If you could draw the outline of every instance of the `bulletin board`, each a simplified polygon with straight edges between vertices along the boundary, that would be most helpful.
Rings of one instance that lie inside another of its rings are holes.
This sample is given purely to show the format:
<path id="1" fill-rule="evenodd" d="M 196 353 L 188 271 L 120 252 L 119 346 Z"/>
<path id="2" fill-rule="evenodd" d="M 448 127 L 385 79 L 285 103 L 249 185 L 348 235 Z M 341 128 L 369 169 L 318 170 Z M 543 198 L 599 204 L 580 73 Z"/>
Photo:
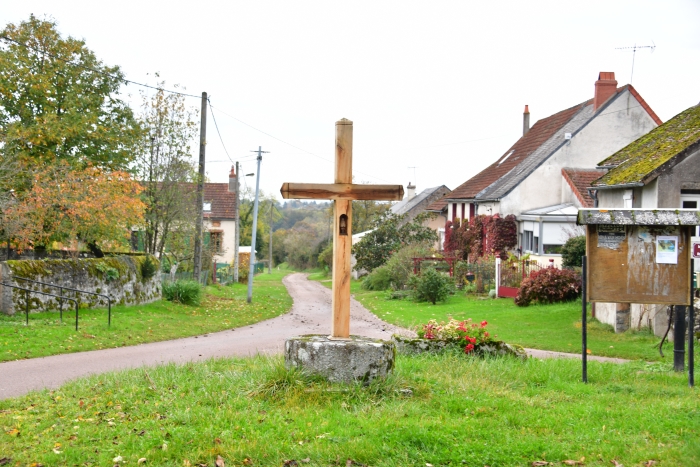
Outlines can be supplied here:
<path id="1" fill-rule="evenodd" d="M 587 224 L 586 247 L 588 261 L 587 276 L 587 299 L 592 302 L 637 303 L 648 304 L 689 305 L 690 289 L 690 241 L 695 229 L 692 225 L 631 225 L 609 224 Z"/>

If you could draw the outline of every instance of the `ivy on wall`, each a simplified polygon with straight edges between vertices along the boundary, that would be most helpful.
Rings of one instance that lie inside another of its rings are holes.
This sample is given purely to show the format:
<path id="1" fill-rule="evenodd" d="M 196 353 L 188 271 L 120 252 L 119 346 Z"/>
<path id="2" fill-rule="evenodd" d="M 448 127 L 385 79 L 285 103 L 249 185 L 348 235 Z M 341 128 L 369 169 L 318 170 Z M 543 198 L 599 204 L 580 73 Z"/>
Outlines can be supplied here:
<path id="1" fill-rule="evenodd" d="M 464 222 L 456 218 L 454 222 L 449 221 L 446 223 L 444 248 L 446 253 L 459 257 L 463 260 L 474 261 L 481 257 L 491 255 L 498 255 L 502 259 L 506 259 L 508 250 L 517 246 L 517 223 L 514 215 L 508 215 L 502 218 L 498 213 L 492 216 L 483 215 L 476 216 Z"/>

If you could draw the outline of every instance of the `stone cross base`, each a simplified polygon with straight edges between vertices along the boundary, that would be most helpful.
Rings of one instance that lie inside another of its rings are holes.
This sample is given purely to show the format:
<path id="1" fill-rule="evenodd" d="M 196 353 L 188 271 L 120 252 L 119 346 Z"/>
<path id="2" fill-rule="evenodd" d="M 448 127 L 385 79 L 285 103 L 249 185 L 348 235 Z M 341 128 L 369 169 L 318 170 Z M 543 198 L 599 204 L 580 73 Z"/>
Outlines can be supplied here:
<path id="1" fill-rule="evenodd" d="M 322 376 L 332 382 L 338 382 L 351 383 L 357 381 L 368 383 L 376 378 L 385 378 L 394 369 L 396 352 L 394 343 L 378 339 L 356 336 L 352 336 L 348 339 L 333 339 L 323 335 L 305 335 L 285 340 L 285 364 L 288 369 L 299 368 L 308 373 Z"/>

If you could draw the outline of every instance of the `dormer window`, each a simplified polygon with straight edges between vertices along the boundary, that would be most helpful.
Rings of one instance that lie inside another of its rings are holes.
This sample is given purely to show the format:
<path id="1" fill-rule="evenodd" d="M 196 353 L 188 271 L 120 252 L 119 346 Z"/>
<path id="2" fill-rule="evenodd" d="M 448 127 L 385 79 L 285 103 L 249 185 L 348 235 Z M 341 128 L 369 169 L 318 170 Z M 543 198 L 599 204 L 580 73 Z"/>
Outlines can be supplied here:
<path id="1" fill-rule="evenodd" d="M 211 212 L 211 202 L 204 202 L 203 205 L 203 211 L 207 212 Z"/>
<path id="2" fill-rule="evenodd" d="M 514 152 L 514 150 L 512 150 L 499 161 L 498 166 L 499 166 L 509 158 Z"/>

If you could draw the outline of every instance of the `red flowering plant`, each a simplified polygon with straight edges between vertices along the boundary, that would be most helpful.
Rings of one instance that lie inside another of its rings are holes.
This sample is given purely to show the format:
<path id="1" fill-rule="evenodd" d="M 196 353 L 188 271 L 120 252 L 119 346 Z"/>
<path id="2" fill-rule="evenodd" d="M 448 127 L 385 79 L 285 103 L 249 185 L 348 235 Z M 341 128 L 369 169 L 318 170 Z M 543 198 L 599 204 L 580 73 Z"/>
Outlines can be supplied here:
<path id="1" fill-rule="evenodd" d="M 479 324 L 473 323 L 471 319 L 460 321 L 451 318 L 447 323 L 431 320 L 427 323 L 420 326 L 417 332 L 419 338 L 433 340 L 442 341 L 448 344 L 453 345 L 464 346 L 464 352 L 468 354 L 472 352 L 482 344 L 493 342 L 493 339 L 487 329 L 487 321 L 483 321 Z"/>

